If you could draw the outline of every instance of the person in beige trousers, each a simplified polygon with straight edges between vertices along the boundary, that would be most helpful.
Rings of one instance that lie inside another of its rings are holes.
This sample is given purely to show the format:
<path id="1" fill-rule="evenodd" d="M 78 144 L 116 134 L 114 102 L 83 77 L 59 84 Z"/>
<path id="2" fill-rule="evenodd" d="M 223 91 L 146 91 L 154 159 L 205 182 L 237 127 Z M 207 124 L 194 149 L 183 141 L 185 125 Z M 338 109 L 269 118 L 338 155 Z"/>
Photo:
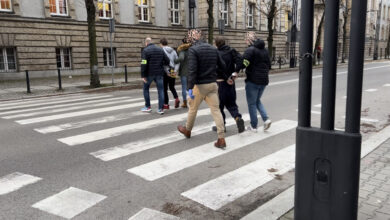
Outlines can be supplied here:
<path id="1" fill-rule="evenodd" d="M 216 124 L 218 136 L 217 142 L 213 145 L 218 148 L 226 148 L 224 125 L 223 118 L 219 108 L 218 87 L 216 82 L 217 78 L 217 73 L 216 71 L 217 67 L 221 69 L 226 69 L 225 63 L 219 54 L 216 48 L 200 40 L 201 36 L 201 31 L 196 29 L 189 31 L 188 39 L 192 40 L 192 46 L 189 50 L 188 65 L 188 95 L 190 99 L 188 100 L 189 108 L 186 125 L 184 126 L 179 125 L 177 129 L 189 139 L 191 136 L 191 131 L 194 125 L 198 109 L 203 100 L 208 104 L 213 118 Z"/>

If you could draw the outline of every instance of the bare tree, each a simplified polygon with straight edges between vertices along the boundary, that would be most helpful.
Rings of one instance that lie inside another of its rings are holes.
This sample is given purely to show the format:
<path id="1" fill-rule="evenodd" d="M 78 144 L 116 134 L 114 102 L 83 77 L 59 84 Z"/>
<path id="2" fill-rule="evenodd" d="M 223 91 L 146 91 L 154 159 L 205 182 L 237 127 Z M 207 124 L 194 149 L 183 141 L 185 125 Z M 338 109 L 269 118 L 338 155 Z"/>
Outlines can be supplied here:
<path id="1" fill-rule="evenodd" d="M 273 46 L 274 24 L 274 20 L 278 14 L 284 7 L 284 5 L 281 5 L 280 1 L 276 2 L 276 0 L 261 0 L 260 3 L 256 1 L 256 7 L 258 11 L 259 11 L 267 17 L 267 22 L 268 37 L 267 35 L 268 48 L 269 56 L 272 57 L 273 53 Z"/>
<path id="2" fill-rule="evenodd" d="M 324 23 L 325 11 L 323 11 L 320 22 L 317 29 L 317 33 L 315 43 L 314 50 L 313 55 L 314 53 L 313 60 L 313 64 L 316 65 L 317 59 L 317 55 L 319 48 L 321 40 L 322 35 L 323 23 Z"/>
<path id="3" fill-rule="evenodd" d="M 213 44 L 214 25 L 214 16 L 213 12 L 214 4 L 213 0 L 207 0 L 208 6 L 207 15 L 208 13 L 208 42 L 209 44 Z"/>
<path id="4" fill-rule="evenodd" d="M 98 59 L 97 55 L 96 36 L 95 20 L 96 14 L 96 7 L 94 3 L 94 0 L 85 0 L 85 2 L 87 13 L 88 30 L 89 40 L 89 44 L 90 66 L 90 87 L 94 88 L 101 87 L 98 72 Z"/>
<path id="5" fill-rule="evenodd" d="M 349 6 L 349 0 L 344 0 L 345 2 L 345 4 L 342 0 L 341 5 L 342 10 L 343 8 L 343 20 L 344 18 L 343 27 L 343 36 L 342 40 L 343 44 L 342 51 L 342 63 L 345 63 L 346 54 L 347 46 L 347 41 L 346 43 L 347 37 L 347 27 L 349 16 L 350 7 Z"/>

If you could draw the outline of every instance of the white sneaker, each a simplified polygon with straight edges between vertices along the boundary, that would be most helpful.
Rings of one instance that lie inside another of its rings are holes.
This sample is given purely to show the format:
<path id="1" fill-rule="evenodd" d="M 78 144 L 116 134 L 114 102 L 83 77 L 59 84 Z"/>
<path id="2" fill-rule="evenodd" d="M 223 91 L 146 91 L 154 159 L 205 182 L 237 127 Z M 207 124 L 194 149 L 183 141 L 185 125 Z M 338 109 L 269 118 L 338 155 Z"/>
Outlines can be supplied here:
<path id="1" fill-rule="evenodd" d="M 267 119 L 264 123 L 264 131 L 268 130 L 270 128 L 272 121 L 269 119 Z"/>
<path id="2" fill-rule="evenodd" d="M 248 126 L 246 130 L 256 133 L 257 133 L 257 128 L 253 128 L 250 124 L 250 126 Z"/>

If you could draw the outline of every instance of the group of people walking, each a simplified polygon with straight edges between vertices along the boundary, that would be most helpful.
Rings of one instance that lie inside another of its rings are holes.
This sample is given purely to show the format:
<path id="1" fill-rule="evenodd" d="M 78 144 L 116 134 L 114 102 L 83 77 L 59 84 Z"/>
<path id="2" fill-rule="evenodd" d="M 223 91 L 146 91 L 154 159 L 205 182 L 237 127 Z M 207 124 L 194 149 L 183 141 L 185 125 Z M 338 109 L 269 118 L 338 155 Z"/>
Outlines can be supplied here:
<path id="1" fill-rule="evenodd" d="M 264 41 L 256 37 L 255 32 L 247 32 L 245 39 L 248 46 L 243 56 L 234 49 L 228 46 L 223 37 L 216 37 L 215 42 L 215 47 L 203 41 L 201 30 L 194 29 L 189 31 L 187 37 L 183 39 L 183 44 L 178 47 L 178 56 L 175 50 L 168 46 L 168 41 L 164 38 L 160 40 L 160 47 L 153 44 L 151 38 L 145 38 L 145 47 L 142 53 L 141 73 L 144 83 L 143 91 L 145 100 L 145 107 L 140 111 L 151 112 L 149 89 L 151 83 L 155 81 L 158 92 L 158 108 L 157 113 L 163 114 L 165 109 L 169 109 L 168 87 L 173 94 L 175 101 L 175 108 L 179 107 L 180 101 L 175 88 L 175 79 L 180 76 L 182 87 L 183 103 L 181 107 L 188 108 L 187 124 L 178 126 L 178 131 L 182 133 L 185 137 L 190 138 L 199 106 L 204 100 L 208 105 L 216 125 L 212 129 L 217 132 L 218 138 L 214 145 L 218 148 L 225 148 L 226 116 L 224 112 L 225 106 L 235 120 L 239 133 L 246 131 L 244 121 L 236 103 L 236 94 L 235 81 L 240 71 L 244 68 L 246 73 L 245 87 L 250 119 L 250 124 L 247 129 L 256 133 L 258 124 L 257 113 L 258 110 L 264 122 L 264 131 L 270 127 L 271 122 L 260 99 L 269 81 L 268 74 L 271 64 Z"/>

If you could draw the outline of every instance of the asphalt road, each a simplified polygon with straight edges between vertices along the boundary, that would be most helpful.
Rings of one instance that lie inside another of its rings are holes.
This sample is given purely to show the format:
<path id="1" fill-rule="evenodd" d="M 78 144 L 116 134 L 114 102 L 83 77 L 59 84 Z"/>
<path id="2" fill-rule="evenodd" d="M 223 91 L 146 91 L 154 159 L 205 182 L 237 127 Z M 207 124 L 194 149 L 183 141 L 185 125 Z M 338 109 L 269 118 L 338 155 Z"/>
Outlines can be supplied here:
<path id="1" fill-rule="evenodd" d="M 19 101 L 0 102 L 0 219 L 130 219 L 146 219 L 143 215 L 158 215 L 154 219 L 162 219 L 163 213 L 171 215 L 165 219 L 171 219 L 175 216 L 185 219 L 239 219 L 277 195 L 294 184 L 294 155 L 295 131 L 297 116 L 298 72 L 286 72 L 270 76 L 270 83 L 263 96 L 262 100 L 273 122 L 269 131 L 264 133 L 260 127 L 258 133 L 245 132 L 239 135 L 233 121 L 226 111 L 230 124 L 227 128 L 227 147 L 225 151 L 213 148 L 212 144 L 216 139 L 216 134 L 211 130 L 212 120 L 206 105 L 202 103 L 191 140 L 178 135 L 176 126 L 185 122 L 187 109 L 171 109 L 161 116 L 156 113 L 157 103 L 152 104 L 153 112 L 149 114 L 139 111 L 143 105 L 142 90 L 134 90 L 102 93 L 70 95 Z M 362 131 L 365 139 L 390 123 L 390 61 L 365 64 L 364 86 L 362 112 Z M 346 84 L 346 66 L 340 66 L 338 70 L 336 106 L 336 128 L 344 129 Z M 321 84 L 321 69 L 313 71 L 312 125 L 318 127 L 320 122 Z M 248 114 L 243 78 L 237 81 L 238 104 L 243 115 Z M 152 88 L 151 98 L 156 101 L 157 93 Z"/>

